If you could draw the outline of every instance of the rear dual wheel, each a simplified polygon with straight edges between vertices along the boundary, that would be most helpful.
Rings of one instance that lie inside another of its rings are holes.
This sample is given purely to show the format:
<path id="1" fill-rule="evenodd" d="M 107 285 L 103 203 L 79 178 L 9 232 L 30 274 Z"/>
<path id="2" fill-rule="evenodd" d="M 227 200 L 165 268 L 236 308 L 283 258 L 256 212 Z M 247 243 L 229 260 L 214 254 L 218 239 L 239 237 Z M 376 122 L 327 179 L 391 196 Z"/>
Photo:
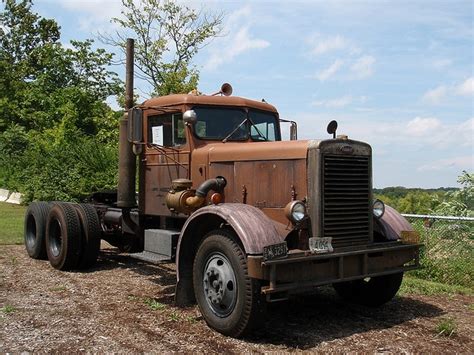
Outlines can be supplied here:
<path id="1" fill-rule="evenodd" d="M 51 265 L 58 270 L 70 270 L 77 267 L 81 251 L 81 227 L 78 215 L 72 204 L 60 202 L 54 202 L 47 219 L 46 232 L 46 251 Z"/>
<path id="2" fill-rule="evenodd" d="M 28 207 L 25 215 L 24 230 L 24 240 L 26 249 L 29 256 L 34 259 L 46 259 L 47 255 L 45 245 L 46 222 L 51 206 L 48 202 L 33 202 Z"/>
<path id="3" fill-rule="evenodd" d="M 30 257 L 37 259 L 43 259 L 47 256 L 52 266 L 60 270 L 83 269 L 90 267 L 96 262 L 100 247 L 101 228 L 96 211 L 91 205 L 59 202 L 50 203 L 44 202 L 32 202 L 28 208 L 25 217 L 25 225 L 24 236 L 26 249 Z"/>
<path id="4" fill-rule="evenodd" d="M 96 211 L 93 206 L 86 204 L 74 204 L 80 221 L 82 234 L 81 235 L 81 243 L 82 245 L 78 263 L 78 269 L 86 269 L 92 267 L 96 262 L 100 251 L 101 235 L 101 228 L 99 219 Z"/>

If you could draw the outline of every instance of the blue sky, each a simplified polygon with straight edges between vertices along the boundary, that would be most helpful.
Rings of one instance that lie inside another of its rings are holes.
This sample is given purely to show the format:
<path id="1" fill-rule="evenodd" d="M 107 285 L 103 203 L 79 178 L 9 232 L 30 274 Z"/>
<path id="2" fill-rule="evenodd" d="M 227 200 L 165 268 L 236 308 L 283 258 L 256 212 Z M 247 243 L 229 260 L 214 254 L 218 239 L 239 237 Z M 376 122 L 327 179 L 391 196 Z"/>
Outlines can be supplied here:
<path id="1" fill-rule="evenodd" d="M 224 81 L 232 83 L 234 94 L 259 100 L 263 98 L 277 107 L 281 117 L 298 121 L 300 139 L 327 138 L 326 125 L 332 118 L 339 122 L 338 132 L 371 143 L 374 153 L 374 187 L 394 186 L 423 187 L 457 186 L 456 179 L 462 170 L 474 171 L 474 144 L 473 1 L 367 1 L 210 1 L 185 3 L 190 6 L 224 13 L 224 35 L 214 40 L 199 52 L 194 63 L 201 72 L 199 90 L 208 93 L 216 91 Z M 62 27 L 62 41 L 95 37 L 98 31 L 109 32 L 114 30 L 109 18 L 120 15 L 120 0 L 37 0 L 33 8 L 43 16 L 55 18 Z M 139 92 L 147 92 L 146 84 L 138 82 Z M 122 76 L 123 68 L 114 68 Z"/>

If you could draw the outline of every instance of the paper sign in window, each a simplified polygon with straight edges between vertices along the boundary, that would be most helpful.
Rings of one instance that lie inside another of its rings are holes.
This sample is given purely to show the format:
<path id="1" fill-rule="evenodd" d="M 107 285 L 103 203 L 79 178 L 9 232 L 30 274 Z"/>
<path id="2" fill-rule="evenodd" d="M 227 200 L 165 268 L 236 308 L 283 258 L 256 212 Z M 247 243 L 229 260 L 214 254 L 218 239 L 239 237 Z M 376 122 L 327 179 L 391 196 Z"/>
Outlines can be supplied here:
<path id="1" fill-rule="evenodd" d="M 163 146 L 163 126 L 156 126 L 152 127 L 152 143 L 154 144 Z"/>

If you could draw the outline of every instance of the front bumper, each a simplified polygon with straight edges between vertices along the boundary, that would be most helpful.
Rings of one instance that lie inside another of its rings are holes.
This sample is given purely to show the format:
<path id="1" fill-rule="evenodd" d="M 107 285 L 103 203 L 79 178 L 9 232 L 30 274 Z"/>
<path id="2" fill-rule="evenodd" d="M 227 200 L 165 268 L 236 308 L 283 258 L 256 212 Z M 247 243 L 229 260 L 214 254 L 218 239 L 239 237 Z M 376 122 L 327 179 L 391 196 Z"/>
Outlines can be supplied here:
<path id="1" fill-rule="evenodd" d="M 322 254 L 313 254 L 309 251 L 290 251 L 287 257 L 278 259 L 265 261 L 262 256 L 248 256 L 247 262 L 249 277 L 268 281 L 268 285 L 262 287 L 262 293 L 269 295 L 273 293 L 304 290 L 310 287 L 328 284 L 407 271 L 419 268 L 419 255 L 421 244 L 406 244 L 398 242 L 391 242 L 377 243 L 361 248 L 342 248 L 332 253 Z"/>

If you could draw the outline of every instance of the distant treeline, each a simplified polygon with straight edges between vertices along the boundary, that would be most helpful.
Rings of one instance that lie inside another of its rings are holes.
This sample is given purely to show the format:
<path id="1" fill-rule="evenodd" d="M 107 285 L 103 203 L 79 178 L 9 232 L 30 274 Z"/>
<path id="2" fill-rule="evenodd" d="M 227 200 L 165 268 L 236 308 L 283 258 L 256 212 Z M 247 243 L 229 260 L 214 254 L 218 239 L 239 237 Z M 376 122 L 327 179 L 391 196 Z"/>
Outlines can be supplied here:
<path id="1" fill-rule="evenodd" d="M 433 214 L 463 216 L 472 216 L 474 213 L 473 173 L 464 172 L 459 176 L 458 181 L 462 186 L 462 188 L 450 187 L 433 188 L 429 189 L 415 188 L 406 188 L 401 186 L 378 189 L 373 189 L 374 197 L 379 199 L 402 213 L 421 214 Z"/>
<path id="2" fill-rule="evenodd" d="M 374 194 L 384 195 L 389 197 L 398 198 L 403 197 L 412 192 L 420 192 L 433 193 L 435 194 L 440 193 L 453 192 L 459 190 L 459 188 L 453 187 L 449 187 L 431 188 L 427 189 L 419 188 L 408 188 L 401 186 L 397 186 L 393 187 L 388 187 L 379 189 L 378 187 L 373 189 Z"/>

